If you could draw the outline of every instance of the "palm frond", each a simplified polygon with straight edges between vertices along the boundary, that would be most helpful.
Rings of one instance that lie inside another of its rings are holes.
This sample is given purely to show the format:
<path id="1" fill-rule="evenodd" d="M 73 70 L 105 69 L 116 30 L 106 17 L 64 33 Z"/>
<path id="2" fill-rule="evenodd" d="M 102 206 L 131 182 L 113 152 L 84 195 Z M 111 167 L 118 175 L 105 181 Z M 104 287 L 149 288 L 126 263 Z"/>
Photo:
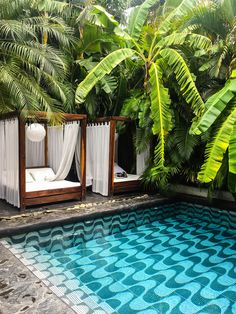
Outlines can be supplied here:
<path id="1" fill-rule="evenodd" d="M 32 29 L 31 27 L 26 27 L 21 21 L 13 20 L 8 20 L 0 19 L 0 37 L 2 41 L 3 39 L 10 40 L 19 40 L 24 41 L 26 38 L 37 39 L 37 37 L 35 33 Z"/>
<path id="2" fill-rule="evenodd" d="M 23 62 L 30 62 L 39 66 L 46 72 L 56 76 L 63 76 L 67 70 L 67 65 L 63 55 L 59 51 L 48 45 L 46 47 L 36 42 L 10 42 L 4 41 L 6 42 L 0 42 L 0 51 L 6 55 L 16 58 L 18 58 Z"/>
<path id="3" fill-rule="evenodd" d="M 194 151 L 194 150 L 196 146 L 199 142 L 200 140 L 198 136 L 194 136 L 189 134 L 189 128 L 187 128 L 184 126 L 180 126 L 176 128 L 173 136 L 174 137 L 174 141 L 176 145 L 178 152 L 182 159 L 186 160 L 190 160 L 189 159 Z"/>

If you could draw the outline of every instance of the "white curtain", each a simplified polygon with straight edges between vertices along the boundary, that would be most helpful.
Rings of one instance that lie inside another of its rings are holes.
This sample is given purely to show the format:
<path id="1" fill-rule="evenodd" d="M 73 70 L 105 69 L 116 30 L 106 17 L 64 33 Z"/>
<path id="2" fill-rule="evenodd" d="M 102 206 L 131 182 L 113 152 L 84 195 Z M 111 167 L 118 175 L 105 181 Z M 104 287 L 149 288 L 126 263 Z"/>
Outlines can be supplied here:
<path id="1" fill-rule="evenodd" d="M 103 124 L 93 124 L 87 127 L 87 160 L 86 164 L 87 178 L 87 183 L 92 179 L 92 192 L 99 193 L 105 196 L 109 195 L 108 194 L 108 186 L 109 164 L 109 155 L 110 133 L 110 123 L 105 123 Z"/>
<path id="2" fill-rule="evenodd" d="M 6 167 L 5 150 L 6 152 L 5 143 L 5 126 L 4 121 L 0 121 L 0 199 L 5 199 L 5 191 L 6 173 Z"/>
<path id="3" fill-rule="evenodd" d="M 25 141 L 26 149 L 26 166 L 27 168 L 34 167 L 41 167 L 45 165 L 45 140 L 44 140 L 40 142 L 33 142 L 28 139 L 26 135 Z M 26 125 L 26 130 L 28 126 L 29 125 Z"/>
<path id="4" fill-rule="evenodd" d="M 75 151 L 75 155 L 76 169 L 77 175 L 79 180 L 81 180 L 80 167 L 80 161 L 81 145 L 81 127 L 79 127 L 78 134 L 77 142 L 76 144 Z"/>
<path id="5" fill-rule="evenodd" d="M 94 134 L 94 127 L 96 127 L 92 124 L 90 125 L 88 125 L 86 129 L 86 186 L 91 186 L 92 184 L 93 179 L 94 163 L 94 140 L 93 136 Z"/>
<path id="6" fill-rule="evenodd" d="M 136 174 L 141 176 L 144 172 L 147 167 L 148 163 L 148 160 L 150 155 L 150 151 L 149 146 L 147 149 L 142 152 L 137 154 L 136 159 Z"/>
<path id="7" fill-rule="evenodd" d="M 5 145 L 6 167 L 6 194 L 5 199 L 11 204 L 15 206 L 20 207 L 19 188 L 19 142 L 18 123 L 18 119 L 14 119 L 10 120 L 5 120 L 5 134 L 6 138 Z"/>
<path id="8" fill-rule="evenodd" d="M 76 121 L 71 123 L 67 123 L 64 127 L 64 138 L 63 142 L 61 159 L 59 167 L 56 173 L 55 177 L 51 178 L 52 181 L 59 180 L 64 180 L 67 176 L 71 168 L 72 163 L 74 155 L 75 155 L 75 149 L 78 137 L 79 125 Z"/>
<path id="9" fill-rule="evenodd" d="M 60 126 L 51 126 L 47 128 L 48 140 L 48 161 L 49 165 L 53 170 L 56 174 L 58 170 L 60 165 L 62 155 L 63 143 L 63 127 L 62 125 Z"/>
<path id="10" fill-rule="evenodd" d="M 136 155 L 136 174 L 140 176 L 143 174 L 146 169 L 147 168 L 150 155 L 150 145 L 148 144 L 144 150 Z M 138 128 L 136 128 L 136 136 L 138 137 L 142 136 L 142 129 Z"/>
<path id="11" fill-rule="evenodd" d="M 116 131 L 115 136 L 115 153 L 114 162 L 117 163 L 118 163 L 118 141 L 119 135 Z"/>

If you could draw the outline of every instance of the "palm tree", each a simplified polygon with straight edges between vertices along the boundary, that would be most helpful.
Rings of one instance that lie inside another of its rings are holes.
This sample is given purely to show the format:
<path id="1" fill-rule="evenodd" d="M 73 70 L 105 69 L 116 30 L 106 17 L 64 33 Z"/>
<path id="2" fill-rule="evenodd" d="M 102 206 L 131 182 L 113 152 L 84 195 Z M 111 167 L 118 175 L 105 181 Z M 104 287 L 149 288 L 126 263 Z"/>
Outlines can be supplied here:
<path id="1" fill-rule="evenodd" d="M 139 127 L 145 128 L 145 132 L 151 128 L 153 135 L 157 137 L 157 141 L 155 149 L 154 166 L 149 173 L 149 176 L 156 178 L 165 178 L 171 172 L 171 168 L 166 165 L 165 151 L 166 147 L 165 143 L 167 136 L 173 128 L 174 123 L 173 119 L 174 115 L 170 92 L 168 86 L 173 85 L 173 81 L 177 82 L 178 92 L 187 104 L 191 106 L 192 110 L 198 118 L 204 110 L 204 103 L 196 87 L 191 71 L 185 58 L 184 50 L 188 48 L 193 54 L 195 50 L 210 48 L 211 42 L 207 37 L 187 31 L 179 31 L 183 18 L 187 16 L 196 5 L 198 1 L 188 0 L 178 1 L 178 5 L 172 1 L 167 1 L 164 6 L 157 0 L 145 0 L 143 4 L 132 9 L 125 29 L 109 16 L 107 16 L 114 26 L 114 32 L 122 41 L 119 49 L 113 51 L 105 57 L 90 71 L 86 77 L 78 86 L 76 92 L 76 101 L 78 105 L 82 104 L 95 85 L 108 75 L 119 65 L 124 61 L 127 75 L 132 80 L 134 75 L 137 79 L 132 85 L 131 97 L 125 103 L 125 107 L 123 112 L 139 119 Z M 156 6 L 157 14 L 149 15 L 150 9 Z"/>
<path id="2" fill-rule="evenodd" d="M 61 12 L 68 8 L 68 4 L 57 1 L 47 1 L 11 0 L 13 1 L 0 0 L 1 11 L 0 18 L 0 112 L 17 111 L 24 113 L 28 111 L 41 110 L 49 112 L 66 110 L 73 99 L 73 93 L 71 87 L 67 84 L 68 66 L 68 60 L 64 50 L 69 48 L 72 31 L 66 24 L 63 19 L 58 17 L 55 13 Z"/>

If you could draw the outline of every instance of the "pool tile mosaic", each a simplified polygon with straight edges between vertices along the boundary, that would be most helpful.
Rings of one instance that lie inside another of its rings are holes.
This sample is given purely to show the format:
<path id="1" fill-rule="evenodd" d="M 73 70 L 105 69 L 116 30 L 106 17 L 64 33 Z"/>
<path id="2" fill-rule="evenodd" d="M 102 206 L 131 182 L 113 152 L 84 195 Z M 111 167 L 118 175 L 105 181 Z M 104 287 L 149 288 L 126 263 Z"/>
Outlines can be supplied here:
<path id="1" fill-rule="evenodd" d="M 236 313 L 236 215 L 225 211 L 221 211 L 203 206 L 184 203 L 176 203 L 163 205 L 84 222 L 33 232 L 4 239 L 3 243 L 55 293 L 77 313 L 111 313 L 126 314 L 133 313 L 146 314 L 171 313 L 182 314 L 199 313 L 224 314 Z"/>

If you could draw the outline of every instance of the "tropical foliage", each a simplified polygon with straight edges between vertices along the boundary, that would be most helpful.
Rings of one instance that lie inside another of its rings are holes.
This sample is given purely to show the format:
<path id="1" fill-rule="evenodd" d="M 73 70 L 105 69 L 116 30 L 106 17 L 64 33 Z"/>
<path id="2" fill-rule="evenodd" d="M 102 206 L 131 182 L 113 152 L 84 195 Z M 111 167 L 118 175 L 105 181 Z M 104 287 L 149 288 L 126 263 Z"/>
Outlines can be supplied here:
<path id="1" fill-rule="evenodd" d="M 155 183 L 160 187 L 166 187 L 168 182 L 187 182 L 193 184 L 202 184 L 210 188 L 228 188 L 236 194 L 236 87 L 235 52 L 236 2 L 232 0 L 94 0 L 11 0 L 0 0 L 0 113 L 17 110 L 22 112 L 43 110 L 49 112 L 86 112 L 90 118 L 106 115 L 126 115 L 135 120 L 139 131 L 136 136 L 137 151 L 143 151 L 150 142 L 154 145 L 149 167 L 143 177 L 145 182 Z"/>
<path id="2" fill-rule="evenodd" d="M 70 107 L 73 102 L 73 94 L 72 89 L 67 79 L 69 67 L 69 63 L 66 52 L 71 46 L 73 30 L 66 24 L 61 14 L 68 10 L 68 4 L 53 0 L 31 1 L 26 0 L 20 1 L 14 0 L 10 1 L 0 0 L 0 5 L 1 9 L 0 16 L 0 101 L 1 105 L 0 110 L 2 112 L 17 110 L 23 112 L 35 110 L 41 110 L 49 112 L 55 111 L 70 110 Z"/>
<path id="3" fill-rule="evenodd" d="M 235 96 L 236 90 L 235 51 L 235 23 L 236 5 L 235 1 L 225 0 L 218 4 L 210 7 L 206 6 L 199 10 L 193 20 L 194 27 L 200 29 L 202 33 L 206 34 L 213 39 L 213 45 L 211 49 L 210 58 L 204 63 L 200 69 L 202 72 L 207 71 L 211 78 L 215 80 L 215 84 L 208 86 L 208 94 L 212 94 L 216 87 L 219 90 L 207 99 L 203 115 L 192 124 L 191 133 L 196 134 L 208 134 L 209 139 L 206 146 L 205 153 L 205 160 L 198 175 L 198 180 L 203 183 L 212 183 L 218 187 L 222 186 L 228 178 L 228 185 L 230 190 L 234 193 L 236 192 L 235 143 L 235 126 L 236 122 L 235 117 L 235 108 L 236 100 Z M 225 79 L 226 81 L 225 85 L 219 89 Z"/>
<path id="4" fill-rule="evenodd" d="M 195 84 L 195 77 L 191 72 L 189 65 L 188 57 L 185 52 L 187 49 L 193 53 L 200 50 L 207 49 L 212 45 L 210 39 L 203 35 L 193 33 L 189 31 L 181 31 L 181 27 L 175 28 L 182 18 L 190 14 L 193 6 L 193 1 L 185 0 L 179 5 L 170 7 L 159 4 L 155 14 L 159 14 L 160 20 L 152 19 L 150 23 L 146 24 L 151 8 L 157 4 L 157 0 L 147 0 L 131 10 L 125 27 L 107 15 L 106 16 L 113 25 L 114 36 L 118 37 L 117 41 L 122 48 L 114 50 L 93 67 L 86 77 L 78 86 L 76 92 L 76 103 L 79 105 L 87 101 L 87 97 L 97 83 L 108 76 L 120 63 L 125 61 L 124 66 L 127 74 L 126 81 L 129 86 L 128 98 L 124 102 L 122 113 L 131 116 L 139 121 L 139 127 L 144 129 L 144 134 L 151 136 L 151 134 L 157 137 L 154 156 L 154 163 L 149 173 L 149 177 L 156 179 L 161 178 L 164 182 L 169 173 L 176 172 L 176 168 L 166 162 L 166 142 L 168 135 L 175 127 L 174 114 L 174 108 L 169 86 L 173 85 L 180 97 L 177 97 L 180 106 L 189 106 L 196 116 L 200 117 L 204 109 L 204 103 Z M 177 15 L 176 23 L 173 21 Z"/>

